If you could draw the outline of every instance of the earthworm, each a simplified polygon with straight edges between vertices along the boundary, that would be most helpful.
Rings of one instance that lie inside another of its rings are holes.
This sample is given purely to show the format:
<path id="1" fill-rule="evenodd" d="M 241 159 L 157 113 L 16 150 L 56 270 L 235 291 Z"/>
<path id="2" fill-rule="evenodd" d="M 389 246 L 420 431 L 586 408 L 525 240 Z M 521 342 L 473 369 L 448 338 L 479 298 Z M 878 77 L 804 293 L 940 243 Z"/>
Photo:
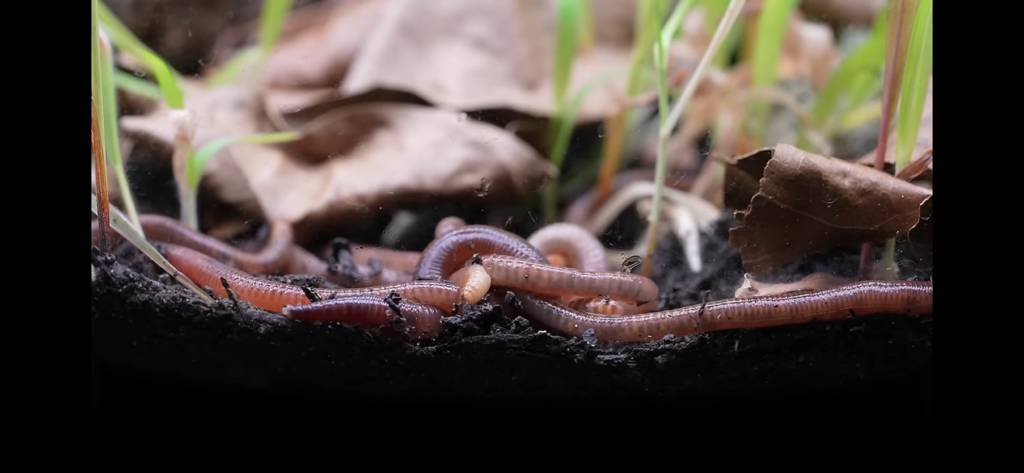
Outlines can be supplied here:
<path id="1" fill-rule="evenodd" d="M 261 279 L 248 274 L 191 249 L 166 243 L 162 252 L 168 260 L 172 264 L 198 285 L 209 288 L 219 297 L 227 297 L 227 293 L 219 280 L 224 277 L 235 296 L 257 307 L 272 312 L 280 312 L 285 306 L 303 304 L 310 302 L 301 287 L 289 284 Z M 413 302 L 428 304 L 444 311 L 451 311 L 459 300 L 460 292 L 456 285 L 442 281 L 419 281 L 409 283 L 363 288 L 331 289 L 311 289 L 322 299 L 333 299 L 364 295 L 383 297 L 395 291 L 403 298 Z"/>
<path id="2" fill-rule="evenodd" d="M 407 270 L 403 271 L 384 267 L 377 269 L 368 264 L 357 264 L 357 274 L 354 280 L 331 272 L 327 263 L 292 242 L 292 231 L 289 224 L 282 222 L 271 223 L 271 233 L 263 249 L 254 253 L 241 250 L 217 239 L 195 231 L 168 217 L 154 214 L 140 215 L 140 222 L 147 239 L 186 247 L 204 254 L 219 261 L 236 267 L 248 273 L 269 274 L 304 274 L 322 276 L 335 283 L 362 287 L 380 284 L 391 284 L 411 281 L 415 265 L 409 267 L 408 262 L 419 255 L 398 257 L 393 253 L 409 253 L 390 250 L 392 259 L 405 258 Z M 363 257 L 379 257 L 383 252 L 374 251 L 362 253 Z M 93 241 L 98 230 L 97 223 L 93 222 Z M 358 261 L 358 253 L 353 256 Z"/>
<path id="3" fill-rule="evenodd" d="M 580 271 L 569 268 L 562 268 L 500 255 L 487 255 L 480 258 L 480 263 L 491 277 L 493 286 L 500 286 L 534 293 L 550 295 L 606 296 L 615 299 L 624 299 L 642 304 L 657 300 L 658 288 L 654 282 L 643 276 L 629 273 L 593 272 Z"/>
<path id="4" fill-rule="evenodd" d="M 462 228 L 466 226 L 466 222 L 462 219 L 456 216 L 449 216 L 440 220 L 435 227 L 435 239 L 439 238 L 448 233 L 454 230 Z"/>
<path id="5" fill-rule="evenodd" d="M 292 230 L 289 224 L 282 222 L 271 222 L 271 232 L 263 249 L 254 253 L 243 251 L 214 238 L 195 231 L 168 217 L 154 214 L 146 214 L 139 217 L 142 229 L 147 239 L 187 247 L 205 254 L 222 262 L 230 264 L 250 273 L 282 273 L 289 263 L 292 247 Z"/>
<path id="6" fill-rule="evenodd" d="M 605 249 L 598 239 L 582 227 L 571 223 L 555 223 L 546 226 L 533 233 L 527 241 L 547 256 L 550 262 L 555 263 L 552 254 L 564 255 L 568 260 L 565 265 L 584 271 L 597 272 L 604 272 L 608 269 L 605 257 Z"/>
<path id="7" fill-rule="evenodd" d="M 608 342 L 641 342 L 659 339 L 667 335 L 685 336 L 723 330 L 756 328 L 805 323 L 817 320 L 835 320 L 849 317 L 888 314 L 924 315 L 932 312 L 932 283 L 923 281 L 865 281 L 826 290 L 793 295 L 756 297 L 745 299 L 729 299 L 675 309 L 636 315 L 606 316 L 583 313 L 565 308 L 531 295 L 522 294 L 517 298 L 522 309 L 531 320 L 548 329 L 566 336 L 583 336 L 589 329 L 597 339 Z"/>
<path id="8" fill-rule="evenodd" d="M 449 277 L 451 282 L 460 287 L 460 291 L 463 301 L 471 304 L 475 304 L 481 300 L 491 287 L 491 277 L 481 265 L 477 264 L 471 264 L 458 270 Z"/>
<path id="9" fill-rule="evenodd" d="M 546 258 L 539 251 L 517 235 L 497 228 L 480 225 L 471 225 L 452 231 L 433 241 L 423 250 L 420 262 L 416 274 L 416 279 L 437 280 L 446 278 L 463 266 L 465 262 L 475 255 L 493 254 L 510 256 L 523 260 L 546 263 Z"/>
<path id="10" fill-rule="evenodd" d="M 360 295 L 300 305 L 290 305 L 283 308 L 283 315 L 296 320 L 337 321 L 364 328 L 395 328 L 408 337 L 417 340 L 435 338 L 441 331 L 441 320 L 446 313 L 433 306 L 406 301 L 389 301 L 387 296 L 383 296 L 379 295 Z"/>

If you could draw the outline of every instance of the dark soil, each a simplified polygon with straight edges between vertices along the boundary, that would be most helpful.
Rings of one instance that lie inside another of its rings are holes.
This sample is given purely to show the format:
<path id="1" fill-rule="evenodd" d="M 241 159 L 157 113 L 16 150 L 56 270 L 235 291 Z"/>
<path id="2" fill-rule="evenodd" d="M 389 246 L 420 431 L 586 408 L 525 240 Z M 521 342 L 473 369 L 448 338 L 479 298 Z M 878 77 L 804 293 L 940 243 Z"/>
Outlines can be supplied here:
<path id="1" fill-rule="evenodd" d="M 114 257 L 96 257 L 97 273 L 92 292 L 93 366 L 99 404 L 148 403 L 154 395 L 182 400 L 239 399 L 354 398 L 384 400 L 407 396 L 426 401 L 589 399 L 640 397 L 653 401 L 720 402 L 805 398 L 898 404 L 904 408 L 931 409 L 932 317 L 887 316 L 757 330 L 740 330 L 627 346 L 601 346 L 593 340 L 569 339 L 538 330 L 511 309 L 486 303 L 470 308 L 463 317 L 446 321 L 441 338 L 414 346 L 378 333 L 331 323 L 294 323 L 281 317 L 225 300 L 208 305 L 158 271 L 131 250 L 122 250 Z M 703 240 L 705 267 L 698 275 L 687 271 L 678 244 L 665 240 L 659 249 L 658 260 L 668 262 L 654 277 L 663 291 L 663 307 L 673 307 L 731 296 L 743 275 L 738 254 L 727 245 L 728 218 L 721 220 Z M 788 268 L 793 274 L 828 269 L 841 275 L 856 274 L 857 249 L 849 249 L 809 258 Z M 925 279 L 931 275 L 930 261 L 918 261 L 907 252 L 898 258 L 906 276 Z"/>

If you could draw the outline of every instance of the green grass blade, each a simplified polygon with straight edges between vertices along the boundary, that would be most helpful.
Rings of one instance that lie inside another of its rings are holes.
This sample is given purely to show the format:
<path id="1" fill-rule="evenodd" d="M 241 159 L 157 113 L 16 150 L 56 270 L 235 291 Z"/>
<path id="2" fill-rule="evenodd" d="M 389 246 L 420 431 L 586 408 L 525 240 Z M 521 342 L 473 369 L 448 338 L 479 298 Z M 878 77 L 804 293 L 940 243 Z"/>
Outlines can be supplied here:
<path id="1" fill-rule="evenodd" d="M 561 110 L 571 74 L 572 64 L 576 53 L 582 12 L 581 0 L 558 0 L 556 43 L 553 70 L 553 88 L 555 108 Z"/>
<path id="2" fill-rule="evenodd" d="M 788 21 L 796 5 L 796 0 L 765 0 L 762 5 L 762 9 L 758 22 L 752 60 L 752 83 L 755 88 L 772 86 L 776 82 L 779 59 Z M 763 141 L 764 133 L 767 128 L 768 114 L 767 104 L 762 101 L 756 101 L 750 105 L 748 123 L 751 127 L 752 135 L 759 143 Z"/>
<path id="3" fill-rule="evenodd" d="M 680 0 L 676 5 L 665 24 L 662 28 L 660 38 L 663 52 L 667 52 L 673 39 L 678 36 L 681 31 L 682 20 L 694 4 L 696 0 Z"/>
<path id="4" fill-rule="evenodd" d="M 155 247 L 146 240 L 142 233 L 130 224 L 120 210 L 111 206 L 111 227 L 121 235 L 157 265 L 169 274 L 176 280 L 193 291 L 204 301 L 209 302 L 215 301 L 209 295 L 165 259 Z M 97 214 L 97 198 L 95 193 L 92 193 L 92 208 L 93 214 Z"/>
<path id="5" fill-rule="evenodd" d="M 270 144 L 294 141 L 301 137 L 301 133 L 290 131 L 283 132 L 246 135 L 242 136 L 221 138 L 210 141 L 191 154 L 188 161 L 187 173 L 188 185 L 192 192 L 196 192 L 201 177 L 208 161 L 219 151 L 230 145 L 243 142 L 253 144 Z"/>
<path id="6" fill-rule="evenodd" d="M 261 15 L 260 28 L 260 49 L 264 55 L 268 54 L 273 48 L 279 38 L 284 24 L 294 0 L 265 0 Z"/>
<path id="7" fill-rule="evenodd" d="M 672 131 L 680 119 L 684 110 L 706 72 L 711 61 L 716 55 L 740 13 L 746 0 L 731 0 L 731 1 L 697 67 L 688 79 L 680 96 L 673 106 L 667 118 L 660 120 L 658 152 L 656 163 L 655 176 L 656 187 L 648 220 L 650 229 L 645 251 L 643 274 L 650 275 L 653 271 L 652 259 L 657 239 L 657 225 L 661 212 L 664 185 L 667 172 L 667 158 L 665 154 L 666 143 Z M 659 96 L 668 96 L 664 91 L 666 80 L 663 67 L 660 75 Z M 659 97 L 659 116 L 664 116 L 664 110 L 668 110 L 667 103 L 662 105 L 663 100 Z M 656 44 L 656 51 L 660 48 Z"/>
<path id="8" fill-rule="evenodd" d="M 897 126 L 895 168 L 897 173 L 910 163 L 912 153 L 916 142 L 932 68 L 932 0 L 922 0 L 918 10 L 909 45 L 905 65 L 905 71 L 902 82 Z"/>
<path id="9" fill-rule="evenodd" d="M 859 46 L 848 54 L 831 74 L 826 84 L 811 106 L 810 115 L 816 126 L 823 127 L 829 119 L 837 111 L 841 98 L 851 91 L 851 87 L 861 74 L 869 74 L 874 77 L 880 77 L 885 60 L 885 33 L 887 29 L 887 16 L 883 10 L 876 19 L 870 36 Z M 850 103 L 847 108 L 860 106 L 856 103 Z M 882 85 L 879 79 L 878 84 Z"/>
<path id="10" fill-rule="evenodd" d="M 184 108 L 184 95 L 175 71 L 158 55 L 145 45 L 126 27 L 116 17 L 102 2 L 97 2 L 97 11 L 100 23 L 111 39 L 114 45 L 124 50 L 142 62 L 156 79 L 167 103 L 170 108 L 179 109 Z"/>
<path id="11" fill-rule="evenodd" d="M 114 83 L 114 74 L 115 70 L 110 49 L 101 47 L 100 54 L 101 72 L 100 76 L 101 92 L 101 114 L 103 118 L 101 124 L 106 158 L 113 167 L 123 201 L 131 223 L 136 226 L 140 225 L 137 211 L 133 196 L 128 182 L 120 145 L 116 91 Z"/>
<path id="12" fill-rule="evenodd" d="M 114 83 L 116 87 L 127 92 L 146 98 L 159 101 L 163 98 L 161 91 L 158 85 L 137 77 L 132 74 L 117 70 L 114 70 Z"/>

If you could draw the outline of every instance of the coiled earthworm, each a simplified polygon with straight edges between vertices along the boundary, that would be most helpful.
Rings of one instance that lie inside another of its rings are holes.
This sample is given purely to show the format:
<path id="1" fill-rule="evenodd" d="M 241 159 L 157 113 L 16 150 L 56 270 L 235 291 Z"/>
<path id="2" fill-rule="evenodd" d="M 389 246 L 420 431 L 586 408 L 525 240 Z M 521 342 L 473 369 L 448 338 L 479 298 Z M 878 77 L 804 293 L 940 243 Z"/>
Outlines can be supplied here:
<path id="1" fill-rule="evenodd" d="M 546 258 L 535 248 L 517 235 L 497 228 L 479 225 L 471 225 L 454 230 L 431 242 L 423 251 L 416 275 L 417 279 L 434 280 L 445 279 L 463 266 L 465 262 L 475 255 L 493 254 L 509 256 L 523 260 L 546 263 Z"/>
<path id="2" fill-rule="evenodd" d="M 297 320 L 337 321 L 360 327 L 371 328 L 394 328 L 409 338 L 417 340 L 435 338 L 441 331 L 441 320 L 446 313 L 435 307 L 403 300 L 391 301 L 388 296 L 372 295 L 358 295 L 338 299 L 322 301 L 303 305 L 289 305 L 282 310 L 284 316 Z"/>
<path id="3" fill-rule="evenodd" d="M 481 300 L 491 287 L 491 277 L 481 265 L 475 264 L 471 264 L 458 270 L 449 277 L 450 281 L 460 288 L 462 298 L 464 302 L 471 304 L 475 304 Z"/>
<path id="4" fill-rule="evenodd" d="M 552 254 L 564 255 L 567 259 L 566 265 L 583 271 L 598 272 L 604 272 L 608 270 L 605 254 L 605 249 L 598 239 L 585 229 L 577 225 L 569 223 L 555 223 L 546 226 L 533 233 L 527 241 L 547 256 L 550 262 L 555 263 Z"/>
<path id="5" fill-rule="evenodd" d="M 220 298 L 229 296 L 220 281 L 223 277 L 234 295 L 252 305 L 271 312 L 280 312 L 285 306 L 305 304 L 310 302 L 302 288 L 295 285 L 261 279 L 219 262 L 203 254 L 185 247 L 168 244 L 162 249 L 167 260 L 199 286 L 211 289 Z M 419 281 L 409 283 L 363 288 L 331 289 L 311 289 L 321 299 L 345 298 L 362 295 L 383 297 L 394 291 L 408 301 L 427 304 L 447 312 L 452 310 L 459 301 L 460 289 L 456 285 L 443 281 Z"/>
<path id="6" fill-rule="evenodd" d="M 597 339 L 608 342 L 641 342 L 659 339 L 667 335 L 685 336 L 730 329 L 746 329 L 806 323 L 817 320 L 835 320 L 849 317 L 888 314 L 922 315 L 932 313 L 932 282 L 914 281 L 866 281 L 826 290 L 794 295 L 757 297 L 745 299 L 729 299 L 675 309 L 636 315 L 606 316 L 583 313 L 562 307 L 532 295 L 520 294 L 517 299 L 528 318 L 545 328 L 566 336 L 583 336 L 589 329 Z"/>
<path id="7" fill-rule="evenodd" d="M 462 219 L 456 216 L 449 216 L 440 220 L 435 227 L 435 240 L 450 232 L 467 226 L 466 222 Z"/>
<path id="8" fill-rule="evenodd" d="M 632 301 L 642 304 L 657 300 L 659 287 L 652 281 L 644 276 L 629 273 L 593 272 L 580 271 L 569 268 L 561 268 L 500 255 L 487 255 L 480 258 L 480 263 L 491 277 L 493 286 L 500 286 L 539 294 L 554 295 L 601 296 Z"/>
<path id="9" fill-rule="evenodd" d="M 290 225 L 284 222 L 272 222 L 271 232 L 263 248 L 259 251 L 254 253 L 241 250 L 214 238 L 195 231 L 168 217 L 154 214 L 139 215 L 140 223 L 147 239 L 187 247 L 205 254 L 217 260 L 237 267 L 246 272 L 276 274 L 283 273 L 291 258 L 292 242 L 292 230 Z"/>

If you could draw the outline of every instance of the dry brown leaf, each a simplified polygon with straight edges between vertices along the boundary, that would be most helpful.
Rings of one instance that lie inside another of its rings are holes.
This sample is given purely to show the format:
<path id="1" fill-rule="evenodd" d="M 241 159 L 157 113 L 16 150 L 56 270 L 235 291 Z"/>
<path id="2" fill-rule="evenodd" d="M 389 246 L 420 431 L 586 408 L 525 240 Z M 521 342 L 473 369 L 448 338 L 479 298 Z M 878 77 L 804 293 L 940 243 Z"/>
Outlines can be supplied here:
<path id="1" fill-rule="evenodd" d="M 258 154 L 235 154 L 235 161 L 256 193 L 268 218 L 312 225 L 316 222 L 337 225 L 347 217 L 399 206 L 417 206 L 438 201 L 469 198 L 485 202 L 515 198 L 536 190 L 547 174 L 548 164 L 532 149 L 509 133 L 493 126 L 460 118 L 458 114 L 420 106 L 401 104 L 357 104 L 326 113 L 303 126 L 304 139 L 287 148 L 301 150 L 305 162 L 290 158 L 283 150 L 272 148 Z"/>
<path id="2" fill-rule="evenodd" d="M 736 291 L 734 297 L 741 298 L 759 297 L 798 292 L 818 291 L 832 288 L 849 283 L 853 280 L 825 273 L 812 273 L 796 281 L 780 283 L 773 283 L 758 281 L 749 274 L 745 274 L 744 281 Z"/>
<path id="3" fill-rule="evenodd" d="M 740 251 L 744 266 L 751 273 L 762 274 L 797 260 L 802 256 L 827 250 L 834 247 L 871 241 L 879 241 L 901 234 L 905 234 L 920 221 L 922 206 L 931 195 L 931 191 L 870 168 L 841 160 L 808 153 L 791 146 L 781 144 L 737 159 L 727 172 L 726 200 L 731 207 L 743 209 L 736 212 L 736 223 L 730 230 L 730 243 Z M 751 182 L 759 183 L 757 190 L 746 206 L 734 206 L 749 194 Z"/>
<path id="4" fill-rule="evenodd" d="M 341 87 L 343 95 L 361 94 L 376 89 L 389 89 L 411 92 L 437 105 L 460 110 L 510 109 L 537 116 L 550 116 L 554 111 L 550 69 L 554 43 L 555 9 L 553 2 L 541 0 L 448 0 L 441 2 L 426 2 L 418 0 L 396 0 L 367 39 L 351 67 Z M 617 111 L 624 94 L 632 34 L 632 3 L 619 0 L 602 0 L 594 2 L 596 40 L 593 48 L 577 53 L 568 89 L 569 95 L 598 75 L 617 70 L 623 72 L 603 87 L 595 87 L 584 100 L 578 115 L 580 121 L 602 118 Z"/>
<path id="5" fill-rule="evenodd" d="M 220 201 L 271 220 L 282 220 L 299 225 L 296 234 L 345 225 L 345 219 L 399 206 L 418 206 L 431 202 L 471 197 L 483 203 L 512 199 L 536 190 L 548 174 L 549 163 L 514 135 L 491 125 L 465 119 L 457 113 L 413 105 L 351 102 L 300 124 L 304 139 L 286 146 L 237 143 L 219 152 L 207 165 L 203 183 Z M 256 90 L 242 86 L 204 89 L 192 80 L 186 83 L 186 104 L 196 126 L 195 141 L 200 145 L 216 138 L 272 131 Z M 169 150 L 173 129 L 167 108 L 147 116 L 122 118 L 124 132 L 162 144 Z M 478 197 L 475 191 L 487 187 L 487 195 Z"/>

